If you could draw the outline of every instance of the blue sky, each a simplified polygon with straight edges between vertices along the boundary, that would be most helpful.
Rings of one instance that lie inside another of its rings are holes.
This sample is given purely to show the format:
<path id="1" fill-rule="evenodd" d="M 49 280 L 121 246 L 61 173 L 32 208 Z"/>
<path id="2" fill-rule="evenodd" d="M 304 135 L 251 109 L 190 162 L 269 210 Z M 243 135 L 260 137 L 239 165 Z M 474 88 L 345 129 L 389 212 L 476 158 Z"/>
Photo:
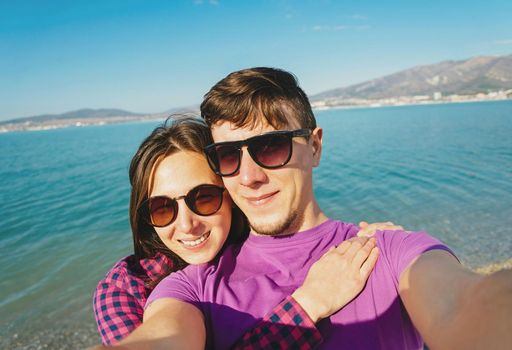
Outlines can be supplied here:
<path id="1" fill-rule="evenodd" d="M 321 1 L 251 0 L 237 1 L 215 0 L 153 0 L 149 1 L 121 0 L 16 1 L 0 0 L 0 120 L 49 113 L 60 113 L 81 108 L 120 108 L 135 112 L 161 112 L 171 108 L 196 104 L 213 84 L 232 71 L 253 66 L 273 66 L 292 71 L 309 95 L 333 88 L 350 85 L 417 65 L 434 63 L 450 59 L 463 59 L 479 55 L 512 55 L 512 0 L 458 1 Z"/>

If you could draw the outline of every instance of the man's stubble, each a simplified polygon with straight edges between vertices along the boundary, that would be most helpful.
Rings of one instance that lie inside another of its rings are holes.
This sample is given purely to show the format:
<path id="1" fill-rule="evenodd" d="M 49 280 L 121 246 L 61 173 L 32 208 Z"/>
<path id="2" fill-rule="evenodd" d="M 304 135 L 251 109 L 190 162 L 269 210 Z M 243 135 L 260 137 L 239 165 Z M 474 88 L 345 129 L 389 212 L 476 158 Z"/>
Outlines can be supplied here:
<path id="1" fill-rule="evenodd" d="M 292 211 L 282 220 L 276 223 L 268 224 L 262 222 L 258 223 L 253 222 L 250 218 L 248 218 L 252 231 L 260 235 L 273 236 L 288 235 L 297 232 L 302 225 L 304 219 L 303 215 L 296 211 Z"/>

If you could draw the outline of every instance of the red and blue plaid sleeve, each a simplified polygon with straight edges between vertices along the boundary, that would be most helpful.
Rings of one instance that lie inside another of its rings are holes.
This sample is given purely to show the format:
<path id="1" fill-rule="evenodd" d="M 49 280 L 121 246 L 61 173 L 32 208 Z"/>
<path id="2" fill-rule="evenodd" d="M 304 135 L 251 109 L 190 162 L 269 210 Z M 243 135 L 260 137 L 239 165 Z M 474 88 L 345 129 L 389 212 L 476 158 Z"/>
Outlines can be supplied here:
<path id="1" fill-rule="evenodd" d="M 152 288 L 147 286 L 147 282 L 158 278 L 172 270 L 172 263 L 165 255 L 158 253 L 154 258 L 137 260 L 132 255 L 120 260 L 98 284 L 93 297 L 93 307 L 96 321 L 103 344 L 110 345 L 115 344 L 128 335 L 142 323 L 145 303 Z"/>
<path id="2" fill-rule="evenodd" d="M 95 292 L 93 301 L 95 317 L 99 331 L 103 344 L 112 345 L 118 342 L 129 334 L 142 323 L 143 313 L 143 308 L 136 296 L 132 294 L 125 288 L 121 287 L 114 280 L 108 281 L 103 280 L 99 283 Z"/>
<path id="3" fill-rule="evenodd" d="M 323 339 L 321 334 L 302 307 L 289 295 L 270 312 L 253 328 L 245 333 L 239 341 L 234 345 L 233 349 L 243 349 L 247 350 L 256 349 L 297 349 L 304 350 L 313 349 L 322 343 Z"/>

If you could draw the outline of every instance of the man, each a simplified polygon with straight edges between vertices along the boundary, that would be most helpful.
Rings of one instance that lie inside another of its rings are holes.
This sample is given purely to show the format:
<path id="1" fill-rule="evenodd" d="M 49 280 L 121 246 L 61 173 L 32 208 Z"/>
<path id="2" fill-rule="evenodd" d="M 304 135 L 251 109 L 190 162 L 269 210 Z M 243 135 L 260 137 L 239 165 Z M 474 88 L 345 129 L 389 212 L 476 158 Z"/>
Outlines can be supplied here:
<path id="1" fill-rule="evenodd" d="M 148 300 L 143 328 L 126 344 L 138 347 L 142 338 L 149 347 L 172 344 L 204 348 L 207 334 L 207 347 L 228 348 L 274 305 L 295 290 L 290 301 L 300 301 L 313 321 L 324 318 L 332 305 L 316 305 L 314 309 L 307 307 L 309 301 L 304 290 L 324 292 L 321 281 L 308 281 L 307 272 L 313 263 L 326 253 L 334 258 L 354 249 L 359 243 L 348 243 L 347 239 L 354 237 L 358 229 L 353 225 L 329 219 L 321 210 L 313 194 L 312 169 L 319 165 L 322 148 L 322 129 L 317 126 L 308 99 L 291 74 L 272 68 L 253 68 L 232 73 L 215 85 L 206 96 L 201 106 L 202 116 L 210 126 L 215 143 L 205 150 L 212 169 L 221 176 L 232 198 L 247 216 L 253 231 L 244 245 L 227 248 L 215 265 L 190 267 L 165 279 L 155 290 Z M 323 336 L 322 347 L 332 349 L 422 349 L 424 339 L 431 348 L 455 349 L 486 348 L 502 348 L 512 343 L 510 328 L 512 321 L 512 272 L 506 270 L 484 278 L 464 269 L 446 246 L 424 233 L 395 232 L 389 236 L 379 231 L 375 237 L 379 251 L 379 259 L 362 292 L 352 301 L 347 300 L 340 311 L 318 323 Z M 329 250 L 333 244 L 339 248 Z"/>

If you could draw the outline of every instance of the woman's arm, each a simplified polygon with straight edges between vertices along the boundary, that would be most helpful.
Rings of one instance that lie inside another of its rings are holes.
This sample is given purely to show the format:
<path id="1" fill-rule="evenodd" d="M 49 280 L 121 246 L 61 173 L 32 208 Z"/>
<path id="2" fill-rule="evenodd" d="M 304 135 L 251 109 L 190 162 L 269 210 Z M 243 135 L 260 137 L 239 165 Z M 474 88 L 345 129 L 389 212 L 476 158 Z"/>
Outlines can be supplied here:
<path id="1" fill-rule="evenodd" d="M 359 294 L 363 288 L 378 258 L 378 250 L 375 246 L 375 239 L 364 237 L 356 237 L 342 243 L 340 246 L 332 248 L 312 266 L 302 286 L 279 304 L 255 327 L 244 334 L 240 340 L 235 344 L 234 349 L 264 349 L 287 348 L 291 347 L 305 350 L 316 348 L 323 340 L 322 336 L 315 326 L 316 322 L 338 311 Z"/>
<path id="2" fill-rule="evenodd" d="M 146 285 L 146 281 L 152 281 L 168 274 L 172 269 L 172 263 L 164 254 L 158 253 L 154 257 L 137 260 L 134 255 L 127 256 L 117 262 L 97 285 L 93 298 L 93 307 L 96 321 L 103 345 L 116 344 L 127 336 L 142 324 L 145 303 L 149 294 L 153 288 Z"/>
<path id="3" fill-rule="evenodd" d="M 290 348 L 305 350 L 314 349 L 323 342 L 323 338 L 320 332 L 316 327 L 314 323 L 302 307 L 292 296 L 289 296 L 277 305 L 253 328 L 245 333 L 235 345 L 232 349 L 267 349 Z"/>
<path id="4" fill-rule="evenodd" d="M 131 286 L 128 289 L 125 282 L 111 278 L 106 278 L 98 283 L 93 298 L 93 309 L 97 325 L 103 344 L 115 344 L 132 332 L 141 324 L 144 311 L 143 306 L 146 292 L 142 286 Z M 133 288 L 142 290 L 134 291 Z"/>
<path id="5" fill-rule="evenodd" d="M 270 312 L 253 328 L 245 333 L 236 344 L 233 349 L 256 349 L 293 347 L 297 347 L 303 350 L 313 349 L 323 342 L 323 338 L 316 326 L 315 321 L 311 319 L 306 310 L 292 296 L 288 296 Z M 403 227 L 390 222 L 384 222 L 368 224 L 364 221 L 359 223 L 358 237 L 370 237 L 374 235 L 377 230 L 403 230 Z M 319 278 L 336 283 L 331 277 L 321 275 L 325 269 L 320 270 L 316 269 L 317 273 L 312 269 L 311 276 L 307 277 L 314 281 Z M 366 270 L 363 279 L 365 283 L 377 259 L 376 252 L 366 266 L 370 270 Z M 325 312 L 325 316 L 329 316 L 337 311 L 343 306 L 338 303 L 333 303 L 331 309 Z M 324 266 L 333 273 L 340 267 L 339 260 L 331 260 L 330 262 L 333 266 Z M 319 296 L 309 295 L 305 291 L 306 298 L 313 301 L 310 306 L 313 310 L 317 307 L 314 302 L 314 300 L 320 300 Z M 367 259 L 372 251 L 367 249 Z M 361 285 L 348 294 L 355 293 Z M 325 261 L 316 264 L 325 264 Z M 325 257 L 319 260 L 326 260 Z M 362 275 L 356 276 L 357 279 Z"/>

